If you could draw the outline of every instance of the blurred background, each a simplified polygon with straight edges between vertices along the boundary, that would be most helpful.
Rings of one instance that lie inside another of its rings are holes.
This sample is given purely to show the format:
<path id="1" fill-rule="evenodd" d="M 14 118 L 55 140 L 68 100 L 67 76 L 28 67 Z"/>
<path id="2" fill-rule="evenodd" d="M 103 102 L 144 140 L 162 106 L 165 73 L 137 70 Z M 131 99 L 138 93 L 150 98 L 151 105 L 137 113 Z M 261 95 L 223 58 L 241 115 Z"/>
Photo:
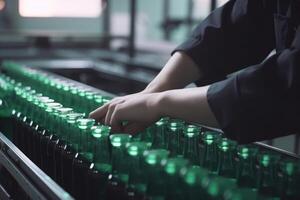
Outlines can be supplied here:
<path id="1" fill-rule="evenodd" d="M 25 65 L 41 68 L 46 70 L 109 92 L 118 95 L 122 95 L 137 92 L 144 88 L 162 68 L 170 56 L 172 50 L 189 36 L 193 28 L 205 18 L 214 9 L 224 4 L 228 0 L 41 0 L 0 0 L 0 62 L 7 60 L 13 60 Z M 265 142 L 289 151 L 299 152 L 299 139 L 295 136 L 295 135 Z"/>

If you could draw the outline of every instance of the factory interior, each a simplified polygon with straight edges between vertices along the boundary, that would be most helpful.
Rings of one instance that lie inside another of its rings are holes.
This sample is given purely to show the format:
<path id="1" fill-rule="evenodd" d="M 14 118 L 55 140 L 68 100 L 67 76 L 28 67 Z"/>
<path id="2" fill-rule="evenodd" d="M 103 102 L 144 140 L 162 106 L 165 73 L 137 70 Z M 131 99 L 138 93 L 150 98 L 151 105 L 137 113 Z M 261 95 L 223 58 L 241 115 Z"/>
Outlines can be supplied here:
<path id="1" fill-rule="evenodd" d="M 136 134 L 130 134 L 120 131 L 113 131 L 112 127 L 103 121 L 94 119 L 88 114 L 98 108 L 104 108 L 113 99 L 143 91 L 154 78 L 159 74 L 173 54 L 175 49 L 194 34 L 195 28 L 220 8 L 252 0 L 57 0 L 0 0 L 0 200 L 34 200 L 38 199 L 89 200 L 221 200 L 293 200 L 300 199 L 300 136 L 297 132 L 284 136 L 253 141 L 244 145 L 226 136 L 225 131 L 221 128 L 167 116 L 163 116 Z M 187 84 L 186 88 L 196 88 L 198 84 L 192 83 Z M 124 119 L 122 126 L 131 123 Z M 148 115 L 141 110 L 139 116 Z M 248 126 L 259 122 L 251 121 Z"/>

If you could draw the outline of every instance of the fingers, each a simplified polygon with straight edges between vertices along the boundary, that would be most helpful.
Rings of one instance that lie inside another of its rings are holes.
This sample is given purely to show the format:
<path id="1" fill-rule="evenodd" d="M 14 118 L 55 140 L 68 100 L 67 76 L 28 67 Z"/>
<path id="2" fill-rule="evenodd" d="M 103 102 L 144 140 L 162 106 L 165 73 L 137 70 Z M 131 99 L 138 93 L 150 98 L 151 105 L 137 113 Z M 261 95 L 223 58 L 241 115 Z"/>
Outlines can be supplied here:
<path id="1" fill-rule="evenodd" d="M 107 118 L 107 114 L 108 114 L 110 109 L 113 109 L 116 104 L 123 103 L 124 101 L 124 100 L 120 98 L 116 98 L 111 101 L 107 103 L 93 111 L 89 114 L 89 117 L 101 122 L 107 124 L 105 120 Z M 111 113 L 110 114 L 111 116 Z"/>
<path id="2" fill-rule="evenodd" d="M 121 108 L 120 104 L 118 105 L 116 105 L 114 111 L 111 115 L 111 117 L 109 123 L 112 129 L 112 132 L 121 132 L 123 128 L 122 127 L 122 121 L 120 119 L 121 112 L 120 110 L 120 106 Z"/>
<path id="3" fill-rule="evenodd" d="M 99 121 L 104 118 L 108 110 L 109 103 L 107 103 L 101 107 L 98 108 L 89 114 L 89 117 L 94 119 L 98 121 Z"/>

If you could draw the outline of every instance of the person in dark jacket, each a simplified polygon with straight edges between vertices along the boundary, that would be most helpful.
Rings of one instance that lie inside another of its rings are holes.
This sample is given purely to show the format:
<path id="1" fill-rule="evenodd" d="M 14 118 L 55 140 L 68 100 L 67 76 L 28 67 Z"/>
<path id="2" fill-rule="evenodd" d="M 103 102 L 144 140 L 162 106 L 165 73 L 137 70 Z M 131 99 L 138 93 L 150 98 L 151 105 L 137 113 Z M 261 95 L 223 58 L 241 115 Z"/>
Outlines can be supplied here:
<path id="1" fill-rule="evenodd" d="M 226 136 L 239 142 L 244 143 L 277 137 L 298 132 L 300 128 L 300 12 L 299 0 L 231 0 L 223 6 L 215 10 L 202 22 L 196 27 L 189 39 L 175 49 L 170 59 L 155 79 L 141 92 L 117 98 L 92 112 L 89 116 L 112 126 L 113 130 L 135 133 L 143 129 L 163 116 L 169 116 L 214 127 L 221 128 Z M 196 82 L 198 87 L 181 89 L 191 82 Z M 121 124 L 124 120 L 129 122 L 124 128 Z"/>

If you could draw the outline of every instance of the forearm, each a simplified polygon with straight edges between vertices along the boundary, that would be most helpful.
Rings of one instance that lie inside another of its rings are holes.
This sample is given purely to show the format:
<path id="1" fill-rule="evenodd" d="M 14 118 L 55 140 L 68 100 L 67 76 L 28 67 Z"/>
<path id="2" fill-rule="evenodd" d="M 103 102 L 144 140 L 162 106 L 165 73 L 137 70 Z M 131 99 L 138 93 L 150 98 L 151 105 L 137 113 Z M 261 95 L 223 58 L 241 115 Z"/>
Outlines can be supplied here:
<path id="1" fill-rule="evenodd" d="M 160 93 L 158 99 L 158 104 L 160 104 L 156 107 L 160 110 L 156 111 L 162 116 L 169 116 L 169 117 L 182 119 L 186 121 L 197 123 L 213 127 L 218 128 L 218 124 L 209 106 L 207 99 L 207 92 L 209 85 L 204 87 L 192 88 L 172 90 Z"/>
<path id="2" fill-rule="evenodd" d="M 202 75 L 200 70 L 198 66 L 195 64 L 191 58 L 182 52 L 176 52 L 169 60 L 158 75 L 149 84 L 143 92 L 147 93 L 160 92 L 168 90 L 182 88 L 191 83 L 201 78 Z"/>

